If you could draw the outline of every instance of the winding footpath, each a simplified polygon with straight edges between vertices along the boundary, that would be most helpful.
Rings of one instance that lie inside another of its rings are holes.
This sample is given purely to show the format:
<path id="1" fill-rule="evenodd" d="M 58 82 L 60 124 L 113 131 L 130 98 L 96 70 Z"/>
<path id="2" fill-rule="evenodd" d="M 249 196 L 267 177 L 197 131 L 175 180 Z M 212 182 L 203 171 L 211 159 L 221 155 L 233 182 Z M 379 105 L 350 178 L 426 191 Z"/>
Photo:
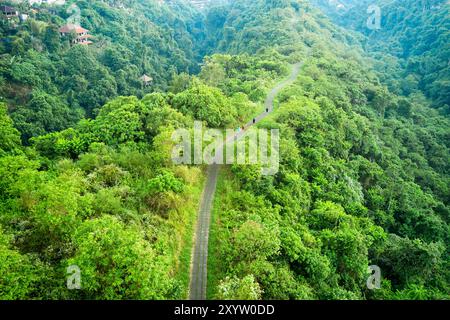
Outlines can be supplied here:
<path id="1" fill-rule="evenodd" d="M 207 276 L 208 248 L 211 213 L 217 182 L 219 171 L 219 165 L 213 164 L 208 167 L 206 184 L 202 196 L 197 224 L 196 228 L 195 241 L 191 263 L 190 290 L 190 300 L 206 300 Z M 294 82 L 299 73 L 303 63 L 298 63 L 293 65 L 291 75 L 286 79 L 273 88 L 266 98 L 264 112 L 257 116 L 254 121 L 252 120 L 244 126 L 244 130 L 236 134 L 234 138 L 239 139 L 245 134 L 245 130 L 255 125 L 260 122 L 272 112 L 274 108 L 274 99 L 282 89 Z"/>

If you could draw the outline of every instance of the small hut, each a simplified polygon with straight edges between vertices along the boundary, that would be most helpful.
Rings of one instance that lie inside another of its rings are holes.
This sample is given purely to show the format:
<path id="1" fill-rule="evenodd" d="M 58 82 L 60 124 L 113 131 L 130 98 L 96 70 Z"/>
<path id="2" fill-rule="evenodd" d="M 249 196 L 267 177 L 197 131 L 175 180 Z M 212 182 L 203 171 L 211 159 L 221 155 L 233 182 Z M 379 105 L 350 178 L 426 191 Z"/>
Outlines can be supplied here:
<path id="1" fill-rule="evenodd" d="M 89 34 L 89 30 L 86 29 L 78 25 L 72 24 L 67 24 L 59 29 L 60 35 L 63 37 L 69 35 L 70 33 L 74 33 L 75 37 L 72 41 L 73 44 L 91 45 L 93 42 L 89 40 L 93 37 Z"/>

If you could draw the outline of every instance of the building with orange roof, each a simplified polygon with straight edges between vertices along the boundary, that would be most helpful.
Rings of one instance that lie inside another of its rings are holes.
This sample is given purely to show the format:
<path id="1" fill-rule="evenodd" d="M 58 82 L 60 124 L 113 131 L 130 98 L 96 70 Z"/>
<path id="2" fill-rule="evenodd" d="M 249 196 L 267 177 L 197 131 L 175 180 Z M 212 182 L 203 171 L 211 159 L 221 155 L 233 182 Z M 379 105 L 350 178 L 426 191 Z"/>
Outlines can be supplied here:
<path id="1" fill-rule="evenodd" d="M 90 40 L 93 36 L 89 34 L 89 30 L 86 29 L 78 25 L 71 24 L 67 24 L 67 25 L 62 26 L 59 30 L 61 36 L 67 36 L 71 34 L 75 34 L 75 38 L 72 41 L 73 44 L 77 44 L 88 45 L 94 43 Z"/>

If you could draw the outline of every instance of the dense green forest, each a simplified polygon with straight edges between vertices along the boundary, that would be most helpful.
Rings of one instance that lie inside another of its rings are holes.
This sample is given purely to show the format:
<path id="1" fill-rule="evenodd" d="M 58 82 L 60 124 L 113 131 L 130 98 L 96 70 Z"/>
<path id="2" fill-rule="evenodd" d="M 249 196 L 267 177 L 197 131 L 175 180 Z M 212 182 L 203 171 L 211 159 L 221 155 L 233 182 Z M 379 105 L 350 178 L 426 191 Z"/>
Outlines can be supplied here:
<path id="1" fill-rule="evenodd" d="M 208 299 L 448 299 L 450 293 L 449 122 L 449 6 L 442 1 L 431 1 L 424 7 L 417 1 L 380 1 L 383 13 L 382 28 L 377 32 L 365 29 L 368 1 L 344 1 L 345 11 L 330 5 L 330 1 L 274 0 L 246 0 L 222 2 L 199 11 L 187 1 L 138 1 L 69 1 L 61 7 L 37 6 L 1 1 L 29 14 L 28 20 L 1 19 L 0 68 L 0 299 L 187 299 L 189 292 L 189 277 L 195 226 L 206 175 L 206 166 L 175 165 L 171 158 L 173 129 L 193 127 L 194 119 L 214 128 L 237 128 L 264 109 L 264 101 L 270 89 L 289 74 L 292 63 L 303 62 L 299 77 L 276 98 L 274 112 L 257 126 L 280 129 L 280 170 L 273 176 L 263 176 L 258 165 L 222 165 L 213 208 L 208 265 Z M 67 22 L 73 2 L 80 8 L 80 24 L 94 36 L 92 45 L 77 45 L 57 30 Z M 369 290 L 366 285 L 368 265 L 378 265 L 382 273 L 381 289 Z M 81 269 L 82 289 L 67 290 L 67 268 L 73 264 Z M 144 73 L 153 79 L 149 85 L 142 82 Z"/>
<path id="2" fill-rule="evenodd" d="M 0 46 L 0 73 L 1 97 L 8 102 L 15 125 L 20 130 L 25 144 L 32 137 L 68 128 L 85 116 L 94 116 L 99 108 L 113 97 L 133 95 L 141 97 L 150 91 L 167 89 L 168 83 L 174 74 L 182 72 L 196 72 L 201 58 L 200 46 L 195 44 L 202 41 L 202 31 L 197 12 L 182 2 L 174 2 L 171 6 L 161 5 L 156 1 L 72 1 L 51 10 L 41 5 L 36 12 L 26 4 L 19 8 L 30 15 L 29 19 L 19 25 L 3 18 L 0 26 L 3 40 Z M 61 38 L 58 30 L 72 13 L 71 6 L 74 2 L 79 9 L 81 26 L 89 30 L 94 39 L 92 46 L 70 46 L 70 36 Z M 145 87 L 140 79 L 145 74 L 153 78 L 152 88 Z"/>
<path id="3" fill-rule="evenodd" d="M 447 116 L 450 112 L 450 66 L 448 58 L 450 54 L 450 8 L 446 0 L 406 0 L 400 1 L 382 0 L 378 1 L 360 0 L 343 0 L 339 2 L 344 7 L 336 8 L 337 2 L 322 0 L 312 0 L 338 24 L 363 33 L 365 37 L 362 42 L 364 47 L 377 61 L 382 59 L 383 63 L 377 65 L 381 79 L 387 78 L 391 91 L 407 96 L 419 90 L 425 93 L 431 100 L 435 108 L 441 109 Z M 370 10 L 370 16 L 367 12 L 370 5 L 377 5 L 380 11 L 380 24 L 379 29 L 368 28 L 368 19 L 374 12 Z"/>

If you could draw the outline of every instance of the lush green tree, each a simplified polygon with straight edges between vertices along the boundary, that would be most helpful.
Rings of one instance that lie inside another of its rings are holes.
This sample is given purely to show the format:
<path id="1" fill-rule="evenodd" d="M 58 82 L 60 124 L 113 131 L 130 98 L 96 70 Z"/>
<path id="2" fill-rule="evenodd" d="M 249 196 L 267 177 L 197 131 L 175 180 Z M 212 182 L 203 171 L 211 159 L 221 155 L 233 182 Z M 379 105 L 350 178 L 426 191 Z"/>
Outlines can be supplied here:
<path id="1" fill-rule="evenodd" d="M 222 300 L 259 300 L 261 297 L 262 291 L 252 275 L 249 275 L 241 279 L 235 278 L 227 278 L 221 282 L 219 286 L 218 293 L 216 298 Z"/>
<path id="2" fill-rule="evenodd" d="M 234 123 L 236 116 L 236 107 L 230 104 L 226 96 L 224 96 L 222 92 L 216 88 L 210 87 L 200 82 L 196 82 L 187 90 L 176 95 L 173 100 L 173 105 L 183 113 L 191 115 L 196 120 L 205 121 L 211 128 L 220 128 Z"/>
<path id="3" fill-rule="evenodd" d="M 10 246 L 11 237 L 6 234 L 4 234 L 2 229 L 0 229 L 0 299 L 5 300 L 19 300 L 26 299 L 33 297 L 33 293 L 37 288 L 35 287 L 40 279 L 40 276 L 44 276 L 40 271 L 38 267 L 34 266 L 31 260 L 28 256 L 22 254 Z"/>

